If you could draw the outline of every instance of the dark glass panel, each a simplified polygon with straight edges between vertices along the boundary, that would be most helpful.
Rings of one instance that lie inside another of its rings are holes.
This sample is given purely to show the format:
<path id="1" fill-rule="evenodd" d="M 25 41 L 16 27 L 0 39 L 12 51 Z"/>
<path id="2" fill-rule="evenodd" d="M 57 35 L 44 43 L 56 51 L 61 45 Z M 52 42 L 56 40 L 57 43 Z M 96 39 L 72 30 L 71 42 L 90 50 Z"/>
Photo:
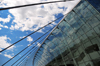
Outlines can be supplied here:
<path id="1" fill-rule="evenodd" d="M 79 62 L 83 61 L 83 59 L 85 56 L 86 55 L 82 52 L 75 60 L 77 61 L 75 62 Z"/>
<path id="2" fill-rule="evenodd" d="M 86 0 L 92 5 L 100 12 L 100 0 Z"/>
<path id="3" fill-rule="evenodd" d="M 87 54 L 91 53 L 95 51 L 99 51 L 99 48 L 97 44 L 93 44 L 95 45 L 92 45 L 86 48 L 85 51 Z"/>

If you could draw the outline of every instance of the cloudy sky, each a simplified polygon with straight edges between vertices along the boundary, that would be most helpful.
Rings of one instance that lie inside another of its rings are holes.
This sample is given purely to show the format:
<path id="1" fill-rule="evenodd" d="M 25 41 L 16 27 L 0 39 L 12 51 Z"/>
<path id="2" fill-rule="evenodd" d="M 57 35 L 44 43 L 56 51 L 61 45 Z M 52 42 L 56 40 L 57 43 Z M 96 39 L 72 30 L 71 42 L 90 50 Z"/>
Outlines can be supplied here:
<path id="1" fill-rule="evenodd" d="M 80 0 L 72 0 L 74 1 L 69 1 L 65 2 L 55 3 L 42 5 L 32 6 L 20 8 L 12 9 L 8 10 L 4 10 L 0 11 L 0 50 L 1 50 L 12 44 L 18 40 L 22 38 L 36 30 L 52 21 L 59 17 L 68 13 Z M 30 44 L 30 43 L 34 41 L 39 37 L 42 35 L 51 28 L 55 26 L 61 19 L 59 19 L 59 20 L 50 25 L 49 25 L 45 28 L 30 36 L 25 39 L 17 44 L 11 47 L 5 51 L 1 53 L 0 54 L 0 65 L 1 65 L 5 62 L 11 58 L 24 48 Z M 0 8 L 15 6 L 29 4 L 45 2 L 54 1 L 60 1 L 58 0 L 11 0 L 13 1 L 7 0 L 0 0 Z M 31 46 L 23 52 L 8 63 L 4 66 L 9 66 L 13 63 L 19 58 L 33 46 Z M 33 50 L 35 50 L 40 46 L 39 43 L 39 41 L 37 41 L 37 42 L 32 45 L 34 45 L 38 43 L 38 45 L 36 49 Z M 34 54 L 35 52 L 34 53 L 30 55 L 31 59 L 28 60 L 32 60 L 32 58 Z M 21 65 L 25 65 L 25 63 L 23 64 Z M 27 60 L 23 61 L 26 62 L 26 61 Z M 16 62 L 15 66 L 17 64 Z M 27 63 L 26 65 L 28 64 L 30 63 Z M 44 37 L 45 38 L 47 35 Z M 27 58 L 29 58 L 28 56 Z"/>

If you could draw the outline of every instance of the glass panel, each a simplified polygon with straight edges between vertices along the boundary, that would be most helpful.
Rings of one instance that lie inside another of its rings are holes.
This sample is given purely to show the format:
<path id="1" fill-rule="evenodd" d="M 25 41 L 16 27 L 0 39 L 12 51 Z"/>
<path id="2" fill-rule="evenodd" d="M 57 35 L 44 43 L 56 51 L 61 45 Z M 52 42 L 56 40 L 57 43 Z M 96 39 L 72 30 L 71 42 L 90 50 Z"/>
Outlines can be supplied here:
<path id="1" fill-rule="evenodd" d="M 100 24 L 100 21 L 94 16 L 89 20 L 88 19 L 88 23 L 93 27 L 98 26 L 96 25 Z"/>
<path id="2" fill-rule="evenodd" d="M 89 30 L 91 31 L 87 32 L 87 35 L 89 39 L 92 39 L 96 37 L 98 35 L 93 31 L 95 30 Z"/>
<path id="3" fill-rule="evenodd" d="M 100 13 L 100 7 L 99 9 L 100 4 L 100 0 L 88 0 L 91 5 L 94 6 Z"/>
<path id="4" fill-rule="evenodd" d="M 95 45 L 92 45 L 86 48 L 85 51 L 87 54 L 92 53 L 96 51 L 99 51 L 99 48 L 97 44 L 93 44 Z"/>
<path id="5" fill-rule="evenodd" d="M 83 51 L 80 55 L 75 58 L 76 62 L 78 62 L 78 64 L 81 63 L 83 63 L 83 59 L 85 56 L 84 52 Z"/>
<path id="6" fill-rule="evenodd" d="M 65 20 L 69 21 L 68 22 L 72 19 L 75 14 L 75 13 L 71 11 L 66 17 Z"/>

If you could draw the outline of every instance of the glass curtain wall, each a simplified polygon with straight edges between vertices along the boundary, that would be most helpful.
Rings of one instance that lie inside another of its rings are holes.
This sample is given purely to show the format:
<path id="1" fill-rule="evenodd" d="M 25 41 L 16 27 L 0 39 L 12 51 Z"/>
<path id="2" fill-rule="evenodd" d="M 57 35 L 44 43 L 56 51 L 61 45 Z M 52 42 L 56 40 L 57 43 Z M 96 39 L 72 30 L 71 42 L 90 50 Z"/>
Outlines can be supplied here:
<path id="1" fill-rule="evenodd" d="M 79 4 L 70 12 L 69 13 L 57 27 L 51 33 L 48 38 L 47 38 L 39 49 L 34 58 L 33 65 L 34 66 L 100 66 L 100 13 L 86 0 L 81 0 Z"/>

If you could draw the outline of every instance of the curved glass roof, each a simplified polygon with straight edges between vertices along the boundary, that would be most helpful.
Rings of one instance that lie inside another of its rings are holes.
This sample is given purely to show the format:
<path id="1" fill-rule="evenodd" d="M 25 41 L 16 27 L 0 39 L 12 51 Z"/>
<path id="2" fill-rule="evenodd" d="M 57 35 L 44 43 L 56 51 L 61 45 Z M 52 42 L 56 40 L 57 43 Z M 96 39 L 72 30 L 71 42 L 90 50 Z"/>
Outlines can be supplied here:
<path id="1" fill-rule="evenodd" d="M 68 59 L 67 61 L 71 61 L 72 62 L 72 63 L 73 64 L 77 65 L 77 63 L 81 65 L 83 63 L 83 59 L 84 59 L 84 60 L 84 64 L 86 59 L 83 58 L 85 58 L 87 56 L 85 52 L 87 51 L 83 49 L 87 49 L 87 48 L 92 46 L 93 45 L 97 46 L 96 43 L 91 43 L 91 45 L 89 45 L 90 43 L 88 42 L 95 41 L 91 39 L 97 37 L 98 37 L 96 33 L 96 29 L 93 28 L 96 27 L 98 28 L 100 23 L 100 17 L 97 16 L 100 16 L 100 13 L 91 5 L 86 1 L 82 0 L 72 11 L 68 13 L 68 15 L 64 17 L 61 21 L 49 35 L 43 43 L 37 52 L 34 58 L 33 65 L 36 66 L 49 66 L 48 64 L 55 66 L 58 65 L 58 66 L 61 65 L 66 64 L 65 60 Z M 89 53 L 92 53 L 96 50 L 92 51 L 88 50 Z M 83 43 L 85 47 L 85 48 L 82 47 Z M 94 11 L 90 11 L 92 10 L 94 9 Z M 98 45 L 99 47 L 99 43 L 97 43 Z M 66 59 L 64 58 L 66 55 Z M 98 56 L 99 58 L 100 56 L 100 55 Z M 59 60 L 63 59 L 62 60 L 62 61 Z M 74 61 L 73 63 L 72 61 L 74 60 Z M 81 60 L 80 58 L 81 55 Z M 90 59 L 93 60 L 95 59 Z M 99 40 L 98 38 L 97 40 Z M 79 62 L 81 63 L 78 63 Z"/>

